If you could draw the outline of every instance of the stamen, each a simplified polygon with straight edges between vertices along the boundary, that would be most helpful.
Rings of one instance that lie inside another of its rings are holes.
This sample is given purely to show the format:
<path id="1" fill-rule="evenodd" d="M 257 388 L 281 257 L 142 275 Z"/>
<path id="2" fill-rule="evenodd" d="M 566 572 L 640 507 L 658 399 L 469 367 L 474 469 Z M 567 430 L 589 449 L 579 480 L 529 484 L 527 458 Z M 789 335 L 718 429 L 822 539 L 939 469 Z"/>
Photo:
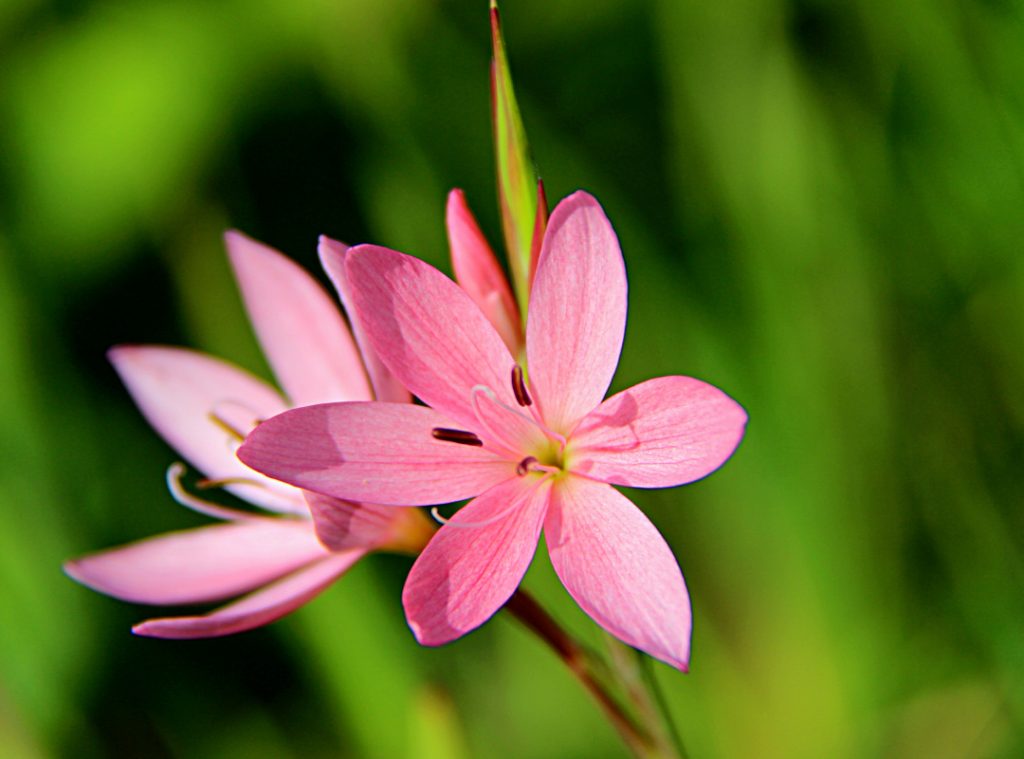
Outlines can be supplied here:
<path id="1" fill-rule="evenodd" d="M 215 412 L 212 411 L 207 414 L 209 420 L 236 441 L 240 443 L 243 442 L 246 436 L 240 431 L 220 416 Z"/>
<path id="2" fill-rule="evenodd" d="M 187 492 L 181 481 L 186 469 L 185 465 L 177 461 L 168 468 L 166 476 L 166 483 L 173 498 L 180 504 L 197 512 L 219 519 L 232 520 L 251 518 L 254 516 L 246 512 L 217 504 L 198 498 Z"/>
<path id="3" fill-rule="evenodd" d="M 442 525 L 451 525 L 455 527 L 465 528 L 484 527 L 490 525 L 506 516 L 521 505 L 517 501 L 507 507 L 498 514 L 488 519 L 477 522 L 456 522 L 454 516 L 451 518 L 445 518 L 438 512 L 438 507 L 435 506 L 430 509 L 431 516 Z"/>
<path id="4" fill-rule="evenodd" d="M 541 416 L 539 410 L 536 406 L 531 405 L 529 410 L 533 420 L 540 428 L 548 438 L 558 443 L 560 451 L 564 451 L 567 444 L 567 438 L 563 435 L 551 429 L 545 422 Z"/>
<path id="5" fill-rule="evenodd" d="M 472 432 L 454 429 L 437 427 L 432 429 L 432 436 L 436 439 L 449 442 L 479 447 L 483 445 L 482 441 L 477 435 Z"/>
<path id="6" fill-rule="evenodd" d="M 521 477 L 525 476 L 530 470 L 532 465 L 538 464 L 539 462 L 537 458 L 533 456 L 527 456 L 518 463 L 515 470 L 517 475 Z"/>
<path id="7" fill-rule="evenodd" d="M 447 525 L 457 528 L 469 528 L 486 527 L 500 520 L 518 508 L 521 508 L 537 489 L 553 475 L 551 473 L 547 473 L 533 485 L 525 499 L 515 500 L 499 513 L 485 520 L 476 522 L 464 521 L 456 521 L 457 514 L 451 518 L 441 516 L 436 506 L 431 508 L 430 512 L 434 519 L 443 525 Z"/>
<path id="8" fill-rule="evenodd" d="M 512 388 L 516 399 L 520 406 L 528 406 L 532 405 L 532 400 L 527 390 L 523 373 L 521 366 L 517 364 L 512 368 L 511 377 Z"/>
<path id="9" fill-rule="evenodd" d="M 196 482 L 196 488 L 203 490 L 227 487 L 233 485 L 246 485 L 256 487 L 266 487 L 265 483 L 253 478 L 241 477 L 226 477 L 217 479 L 201 479 Z"/>
<path id="10" fill-rule="evenodd" d="M 488 413 L 481 405 L 481 396 L 486 396 L 492 403 L 528 424 L 532 424 L 530 418 L 518 407 L 513 407 L 499 400 L 495 392 L 483 384 L 472 387 L 472 401 L 474 410 L 482 432 L 488 436 L 488 444 L 490 448 L 503 457 L 514 460 L 519 458 L 522 454 L 521 449 L 514 437 L 510 438 L 506 427 L 493 424 L 493 413 Z"/>

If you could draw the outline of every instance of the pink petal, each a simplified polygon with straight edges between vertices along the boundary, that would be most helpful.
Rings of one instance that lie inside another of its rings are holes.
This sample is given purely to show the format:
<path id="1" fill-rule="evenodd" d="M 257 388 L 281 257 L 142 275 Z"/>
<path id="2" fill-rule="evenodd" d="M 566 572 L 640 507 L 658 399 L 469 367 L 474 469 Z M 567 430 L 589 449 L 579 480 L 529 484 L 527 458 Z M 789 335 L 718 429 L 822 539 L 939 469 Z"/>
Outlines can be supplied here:
<path id="1" fill-rule="evenodd" d="M 457 282 L 480 308 L 502 338 L 511 353 L 517 356 L 522 349 L 523 341 L 519 313 L 505 275 L 467 204 L 462 189 L 453 189 L 448 196 L 446 212 L 446 223 L 451 252 L 452 263 Z"/>
<path id="2" fill-rule="evenodd" d="M 165 440 L 206 477 L 214 480 L 242 478 L 257 484 L 231 484 L 227 489 L 249 502 L 274 510 L 303 513 L 307 510 L 300 494 L 295 490 L 257 474 L 237 460 L 235 452 L 240 441 L 225 425 L 244 437 L 259 420 L 278 414 L 286 408 L 284 401 L 271 387 L 247 373 L 223 361 L 186 349 L 158 346 L 118 346 L 108 351 L 108 357 L 146 419 Z"/>
<path id="3" fill-rule="evenodd" d="M 362 549 L 332 554 L 234 603 L 204 615 L 152 619 L 135 626 L 132 631 L 137 635 L 169 639 L 187 639 L 216 637 L 242 632 L 273 622 L 310 601 L 347 570 L 366 553 Z"/>
<path id="4" fill-rule="evenodd" d="M 432 434 L 433 428 L 450 428 L 452 423 L 432 409 L 415 404 L 365 403 L 325 404 L 295 409 L 264 422 L 249 436 L 238 452 L 239 458 L 254 469 L 299 487 L 346 500 L 406 506 L 415 506 L 451 502 L 476 495 L 511 475 L 515 465 L 483 449 L 435 439 Z"/>
<path id="5" fill-rule="evenodd" d="M 318 250 L 321 263 L 335 287 L 344 308 L 350 319 L 353 333 L 361 352 L 374 392 L 374 398 L 379 401 L 396 402 L 410 402 L 411 397 L 408 391 L 384 365 L 370 344 L 360 323 L 354 316 L 351 300 L 350 288 L 345 270 L 345 260 L 350 246 L 321 235 Z"/>
<path id="6" fill-rule="evenodd" d="M 627 284 L 623 261 L 615 233 L 597 201 L 585 192 L 578 192 L 558 203 L 549 220 L 531 294 L 527 327 L 527 349 L 529 373 L 544 420 L 556 431 L 567 434 L 578 420 L 599 404 L 608 388 L 617 365 L 625 329 Z"/>
<path id="7" fill-rule="evenodd" d="M 367 400 L 372 398 L 360 355 L 337 308 L 322 287 L 298 265 L 278 252 L 234 231 L 225 234 L 228 251 L 245 304 L 257 336 L 277 379 L 294 406 L 330 401 Z"/>
<path id="8" fill-rule="evenodd" d="M 539 481 L 537 475 L 506 480 L 472 501 L 439 530 L 412 567 L 402 594 L 407 620 L 418 641 L 425 645 L 439 645 L 457 638 L 482 624 L 504 605 L 521 581 L 535 552 L 551 489 L 549 480 Z"/>
<path id="9" fill-rule="evenodd" d="M 312 514 L 317 535 L 324 546 L 334 551 L 359 547 L 366 548 L 376 547 L 390 538 L 395 530 L 395 521 L 406 511 L 393 507 L 359 503 L 340 499 L 308 491 L 303 491 Z"/>
<path id="10" fill-rule="evenodd" d="M 510 407 L 501 403 L 488 391 L 481 390 L 474 393 L 473 399 L 475 412 L 478 420 L 474 430 L 482 439 L 485 446 L 500 456 L 511 459 L 517 462 L 530 453 L 543 450 L 548 444 L 548 440 L 525 407 Z"/>
<path id="11" fill-rule="evenodd" d="M 233 596 L 260 586 L 328 553 L 317 539 L 309 521 L 252 518 L 235 522 L 165 534 L 67 562 L 64 568 L 71 577 L 99 592 L 124 600 L 141 603 L 167 605 L 213 601 Z"/>
<path id="12" fill-rule="evenodd" d="M 613 396 L 582 420 L 572 435 L 573 471 L 611 484 L 651 488 L 676 486 L 705 477 L 723 464 L 735 450 L 742 438 L 747 417 L 742 407 L 718 388 L 691 377 L 669 376 L 646 381 Z"/>
<path id="13" fill-rule="evenodd" d="M 569 475 L 552 488 L 551 505 L 543 528 L 554 569 L 570 594 L 584 611 L 609 632 L 629 644 L 684 671 L 688 666 L 691 619 L 689 600 L 683 577 L 671 551 L 656 528 L 629 500 L 608 485 Z"/>
<path id="14" fill-rule="evenodd" d="M 467 429 L 475 420 L 471 399 L 472 389 L 479 385 L 488 386 L 504 403 L 514 404 L 510 375 L 515 362 L 501 339 L 480 310 L 461 288 L 434 268 L 415 258 L 382 247 L 363 245 L 350 249 L 346 264 L 356 313 L 381 359 L 413 394 Z"/>

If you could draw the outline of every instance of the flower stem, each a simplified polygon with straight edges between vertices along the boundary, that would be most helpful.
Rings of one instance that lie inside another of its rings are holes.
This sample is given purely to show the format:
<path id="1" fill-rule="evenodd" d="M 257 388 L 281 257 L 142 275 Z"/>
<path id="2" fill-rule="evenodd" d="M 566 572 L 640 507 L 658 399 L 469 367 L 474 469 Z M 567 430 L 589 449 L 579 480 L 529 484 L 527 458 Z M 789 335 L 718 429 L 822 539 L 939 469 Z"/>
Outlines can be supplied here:
<path id="1" fill-rule="evenodd" d="M 505 608 L 550 647 L 594 698 L 612 723 L 631 752 L 639 759 L 680 759 L 680 755 L 670 745 L 657 738 L 663 733 L 660 725 L 653 729 L 639 722 L 613 693 L 606 680 L 599 673 L 606 669 L 594 654 L 571 637 L 539 604 L 532 596 L 521 588 L 512 595 Z M 650 718 L 650 710 L 641 708 L 640 713 L 646 718 Z M 645 693 L 643 701 L 648 701 L 649 696 Z M 635 694 L 631 694 L 631 700 L 635 700 Z M 633 689 L 626 687 L 627 694 Z"/>
<path id="2" fill-rule="evenodd" d="M 676 752 L 681 759 L 688 759 L 688 754 L 680 732 L 673 718 L 663 691 L 657 680 L 650 661 L 645 659 L 638 653 L 638 664 L 644 676 L 649 692 L 653 697 L 662 718 L 662 722 Z"/>
<path id="3" fill-rule="evenodd" d="M 680 735 L 672 719 L 670 711 L 658 684 L 649 658 L 605 633 L 609 658 L 612 667 L 625 688 L 643 723 L 650 726 L 652 739 L 665 755 L 677 756 L 681 759 L 687 759 L 687 754 Z"/>

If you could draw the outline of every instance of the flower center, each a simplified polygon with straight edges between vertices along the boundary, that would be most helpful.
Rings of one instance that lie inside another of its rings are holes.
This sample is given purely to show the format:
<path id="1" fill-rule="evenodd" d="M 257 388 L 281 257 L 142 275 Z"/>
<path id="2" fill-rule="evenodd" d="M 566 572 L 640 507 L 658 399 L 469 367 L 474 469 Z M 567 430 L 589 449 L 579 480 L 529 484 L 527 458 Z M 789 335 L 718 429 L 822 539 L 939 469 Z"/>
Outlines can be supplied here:
<path id="1" fill-rule="evenodd" d="M 471 430 L 437 427 L 431 429 L 432 438 L 442 441 L 476 447 L 483 447 L 515 463 L 515 473 L 520 477 L 532 472 L 542 472 L 548 475 L 557 475 L 567 471 L 565 451 L 567 443 L 565 437 L 550 429 L 545 423 L 531 396 L 522 368 L 517 364 L 511 368 L 510 377 L 512 394 L 518 407 L 504 403 L 492 389 L 484 385 L 475 386 L 472 391 L 472 403 L 478 425 Z"/>
<path id="2" fill-rule="evenodd" d="M 543 449 L 537 452 L 538 462 L 542 465 L 562 471 L 566 470 L 565 453 L 564 447 L 557 441 L 551 440 Z"/>

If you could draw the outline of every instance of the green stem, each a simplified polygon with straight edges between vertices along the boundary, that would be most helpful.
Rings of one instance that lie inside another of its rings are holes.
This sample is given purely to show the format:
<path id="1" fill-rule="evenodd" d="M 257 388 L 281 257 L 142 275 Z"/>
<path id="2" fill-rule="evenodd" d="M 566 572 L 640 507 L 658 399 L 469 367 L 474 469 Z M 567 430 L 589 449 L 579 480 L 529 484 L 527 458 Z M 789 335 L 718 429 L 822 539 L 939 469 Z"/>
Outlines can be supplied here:
<path id="1" fill-rule="evenodd" d="M 669 709 L 668 704 L 650 661 L 638 653 L 637 660 L 647 685 L 647 690 L 653 697 L 661 716 L 661 723 L 665 729 L 674 748 L 680 759 L 688 759 L 688 755 L 680 732 Z"/>

